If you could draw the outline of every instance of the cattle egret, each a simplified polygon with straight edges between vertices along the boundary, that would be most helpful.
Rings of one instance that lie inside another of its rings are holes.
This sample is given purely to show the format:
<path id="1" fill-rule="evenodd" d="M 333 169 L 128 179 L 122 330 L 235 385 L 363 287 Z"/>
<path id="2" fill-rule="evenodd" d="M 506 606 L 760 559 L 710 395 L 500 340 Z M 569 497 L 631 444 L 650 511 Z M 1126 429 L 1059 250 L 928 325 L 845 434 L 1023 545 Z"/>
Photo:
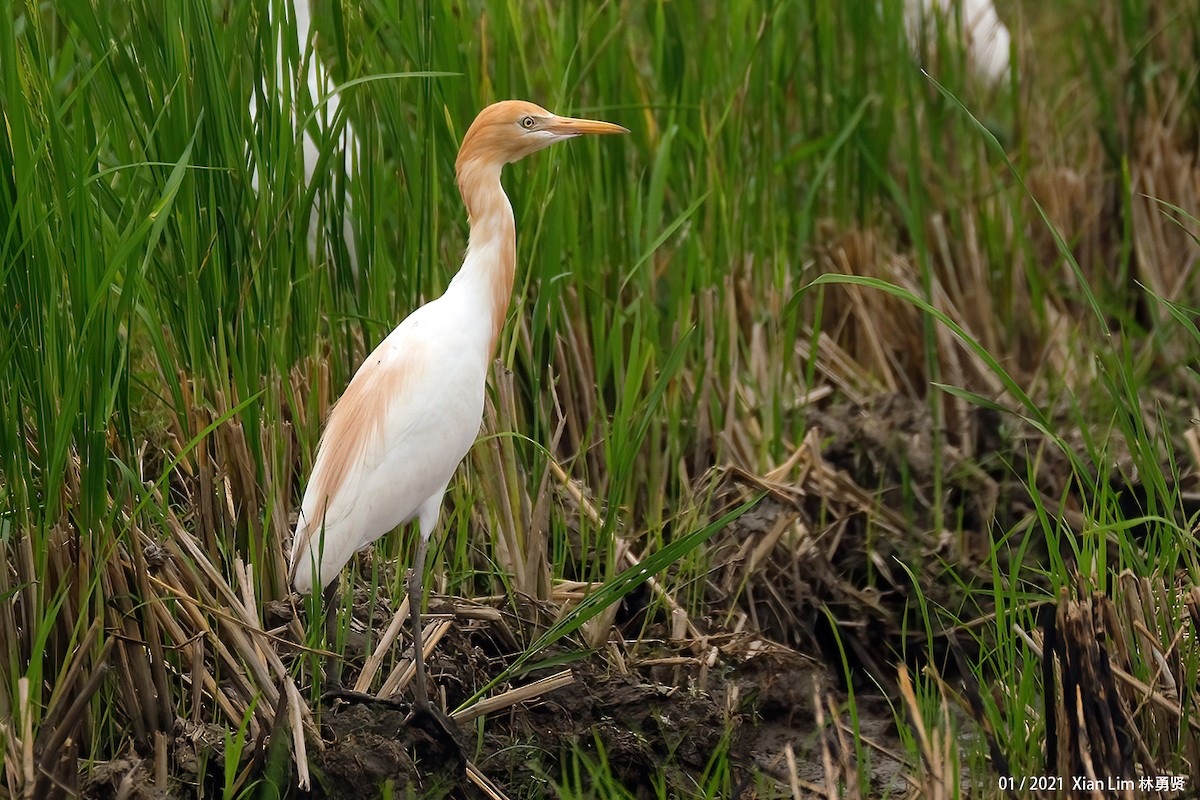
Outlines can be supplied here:
<path id="1" fill-rule="evenodd" d="M 965 50 L 968 64 L 982 83 L 990 87 L 1001 85 L 1009 76 L 1011 39 L 1009 31 L 999 17 L 991 0 L 907 0 L 905 7 L 905 23 L 907 35 L 914 51 L 920 52 L 923 41 L 927 39 L 932 43 L 936 43 L 939 27 L 949 34 L 958 36 Z"/>
<path id="2" fill-rule="evenodd" d="M 469 217 L 469 241 L 463 265 L 442 295 L 412 312 L 363 362 L 330 415 L 320 443 L 295 530 L 290 566 L 293 585 L 301 594 L 331 584 L 354 553 L 400 525 L 417 518 L 420 536 L 408 583 L 414 643 L 416 708 L 429 712 L 422 656 L 420 616 L 422 574 L 427 549 L 450 478 L 478 435 L 482 419 L 487 371 L 508 310 L 516 266 L 514 213 L 500 182 L 502 167 L 554 143 L 585 134 L 628 133 L 626 128 L 606 122 L 560 117 L 532 103 L 506 100 L 483 109 L 465 134 L 456 162 L 457 183 Z"/>
<path id="3" fill-rule="evenodd" d="M 332 88 L 332 83 L 312 37 L 311 0 L 302 0 L 290 5 L 302 58 L 311 45 L 311 55 L 305 63 L 305 81 L 298 84 L 285 54 L 283 39 L 278 43 L 276 51 L 277 87 L 281 95 L 307 93 L 305 105 L 315 106 L 324 96 L 325 102 L 316 115 L 313 126 L 328 130 L 340 106 L 340 97 Z M 305 188 L 312 187 L 321 152 L 310 130 L 305 128 L 299 131 L 301 135 L 301 156 Z M 342 237 L 352 270 L 357 274 L 356 243 L 351 223 L 352 203 L 348 187 L 341 187 L 335 182 L 332 187 L 335 193 L 341 191 L 344 196 L 344 213 L 342 221 Z M 352 167 L 358 162 L 359 142 L 352 125 L 348 120 L 341 130 L 339 145 Z M 307 240 L 309 257 L 314 260 L 318 257 L 317 240 L 320 218 L 318 204 L 322 202 L 319 194 L 310 215 Z M 293 129 L 301 129 L 300 98 L 294 95 L 289 117 Z M 260 188 L 259 170 L 256 164 L 251 177 L 251 185 L 256 194 Z M 258 118 L 256 93 L 251 92 L 249 110 L 252 118 Z M 272 2 L 268 6 L 267 21 L 274 26 L 276 6 Z M 333 242 L 327 242 L 328 256 L 332 256 Z M 281 34 L 289 34 L 285 26 Z"/>

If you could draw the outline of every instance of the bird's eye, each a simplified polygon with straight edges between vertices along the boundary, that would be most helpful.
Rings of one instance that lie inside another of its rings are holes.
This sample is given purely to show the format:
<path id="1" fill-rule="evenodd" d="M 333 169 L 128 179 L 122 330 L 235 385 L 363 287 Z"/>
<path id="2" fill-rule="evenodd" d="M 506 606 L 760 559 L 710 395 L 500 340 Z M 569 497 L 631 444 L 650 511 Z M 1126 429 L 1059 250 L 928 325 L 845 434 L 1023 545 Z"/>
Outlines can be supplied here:
<path id="1" fill-rule="evenodd" d="M 535 119 L 531 116 L 525 116 L 521 121 L 521 125 L 526 129 L 532 129 L 535 125 Z"/>

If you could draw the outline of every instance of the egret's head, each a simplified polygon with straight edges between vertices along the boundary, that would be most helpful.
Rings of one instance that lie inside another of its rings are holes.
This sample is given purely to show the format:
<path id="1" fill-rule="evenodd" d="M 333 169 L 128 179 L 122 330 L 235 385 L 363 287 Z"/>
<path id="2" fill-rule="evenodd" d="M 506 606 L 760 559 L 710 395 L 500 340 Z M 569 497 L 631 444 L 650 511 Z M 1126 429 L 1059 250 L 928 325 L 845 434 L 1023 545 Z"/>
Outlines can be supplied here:
<path id="1" fill-rule="evenodd" d="M 498 166 L 513 162 L 554 143 L 586 134 L 603 134 L 628 133 L 627 129 L 619 125 L 600 121 L 560 117 L 532 103 L 521 101 L 502 101 L 484 108 L 477 116 L 464 137 L 457 161 L 459 171 L 468 161 L 477 160 Z"/>

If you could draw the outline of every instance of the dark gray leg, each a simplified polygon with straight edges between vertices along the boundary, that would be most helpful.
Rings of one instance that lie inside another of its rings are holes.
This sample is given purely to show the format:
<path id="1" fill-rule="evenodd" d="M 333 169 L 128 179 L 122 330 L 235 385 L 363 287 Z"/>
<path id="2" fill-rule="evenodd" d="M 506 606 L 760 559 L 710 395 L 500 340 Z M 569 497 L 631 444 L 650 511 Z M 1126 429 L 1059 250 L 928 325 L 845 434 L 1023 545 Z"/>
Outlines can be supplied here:
<path id="1" fill-rule="evenodd" d="M 331 652 L 335 651 L 338 631 L 336 609 L 340 602 L 339 596 L 340 576 L 337 576 L 322 592 L 322 605 L 323 623 L 326 648 Z M 337 691 L 342 688 L 341 679 L 341 662 L 339 657 L 330 657 L 328 661 L 326 670 L 324 691 Z"/>
<path id="2" fill-rule="evenodd" d="M 432 708 L 428 696 L 424 666 L 421 618 L 421 606 L 423 598 L 423 574 L 428 546 L 440 513 L 441 503 L 446 487 L 446 485 L 424 501 L 418 511 L 419 539 L 413 566 L 408 575 L 408 586 L 411 622 L 413 630 L 415 677 L 415 697 L 414 710 L 418 712 L 431 712 Z"/>
<path id="3" fill-rule="evenodd" d="M 423 730 L 446 748 L 445 753 L 459 762 L 463 762 L 464 749 L 458 738 L 457 726 L 436 707 L 429 699 L 424 666 L 421 617 L 422 588 L 423 572 L 430 538 L 428 534 L 436 520 L 436 505 L 431 515 L 422 514 L 421 533 L 413 566 L 408 575 L 408 585 L 411 620 L 413 631 L 414 649 L 415 679 L 413 713 L 410 719 L 413 725 Z"/>
<path id="4" fill-rule="evenodd" d="M 423 573 L 429 540 L 422 531 L 417 547 L 415 562 L 408 575 L 408 590 L 413 641 L 415 672 L 415 709 L 422 711 L 429 711 L 431 707 L 428 697 L 423 659 L 423 650 L 421 616 L 421 607 L 423 596 Z"/>

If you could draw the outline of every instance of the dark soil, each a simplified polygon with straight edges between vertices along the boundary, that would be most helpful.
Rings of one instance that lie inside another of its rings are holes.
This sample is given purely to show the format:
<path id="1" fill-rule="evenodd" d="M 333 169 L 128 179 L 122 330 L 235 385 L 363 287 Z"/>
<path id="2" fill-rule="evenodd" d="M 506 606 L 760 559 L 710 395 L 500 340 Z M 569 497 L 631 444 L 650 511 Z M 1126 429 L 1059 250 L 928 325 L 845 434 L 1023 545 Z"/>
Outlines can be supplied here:
<path id="1" fill-rule="evenodd" d="M 803 791 L 823 792 L 831 775 L 853 776 L 862 747 L 870 752 L 871 794 L 904 795 L 912 769 L 895 729 L 897 670 L 930 667 L 952 680 L 956 656 L 981 641 L 949 626 L 926 633 L 917 603 L 953 610 L 954 623 L 987 617 L 986 592 L 970 592 L 971 581 L 991 582 L 985 568 L 995 529 L 1009 530 L 1031 510 L 1027 486 L 1011 476 L 1024 473 L 1030 438 L 990 411 L 960 410 L 953 437 L 936 438 L 927 404 L 895 395 L 864 407 L 842 406 L 815 414 L 791 472 L 766 479 L 731 470 L 726 500 L 765 489 L 766 499 L 711 540 L 704 615 L 693 619 L 701 640 L 671 641 L 665 622 L 645 616 L 652 606 L 645 592 L 630 593 L 619 616 L 636 645 L 625 643 L 621 664 L 572 644 L 546 656 L 569 662 L 574 683 L 445 735 L 434 723 L 414 721 L 404 703 L 330 701 L 315 709 L 321 740 L 308 746 L 316 798 L 484 796 L 464 777 L 467 759 L 510 797 L 553 797 L 565 766 L 581 755 L 608 765 L 613 777 L 637 797 L 655 797 L 661 784 L 680 797 L 695 791 L 715 756 L 729 761 L 734 795 L 754 798 L 775 780 L 781 795 L 792 795 L 791 780 Z M 503 669 L 519 650 L 518 621 L 459 614 L 445 599 L 430 605 L 457 620 L 430 660 L 430 677 L 452 709 Z M 149 759 L 131 758 L 95 766 L 84 787 L 87 798 L 160 798 L 174 795 L 155 788 Z M 172 750 L 173 764 L 195 777 L 197 796 L 205 796 L 221 777 L 222 731 L 179 731 Z M 362 627 L 382 631 L 392 614 L 364 595 L 354 612 Z M 847 692 L 853 688 L 859 746 L 848 731 Z M 1039 455 L 1060 478 L 1068 471 L 1049 448 Z M 1035 554 L 1044 543 L 1019 541 L 1014 533 L 1006 546 Z M 1046 485 L 1045 498 L 1071 503 L 1059 485 Z M 251 746 L 242 758 L 271 759 Z M 350 674 L 361 668 L 361 655 L 345 666 Z"/>
<path id="2" fill-rule="evenodd" d="M 694 786 L 716 754 L 727 753 L 741 797 L 754 797 L 764 774 L 787 782 L 782 749 L 791 743 L 803 776 L 815 783 L 822 778 L 812 713 L 814 697 L 834 697 L 825 670 L 785 648 L 745 637 L 727 640 L 723 649 L 743 654 L 722 657 L 716 669 L 703 670 L 699 661 L 679 654 L 680 663 L 633 665 L 623 674 L 597 656 L 572 664 L 573 684 L 487 718 L 480 737 L 473 722 L 457 731 L 457 742 L 449 741 L 432 725 L 415 722 L 404 703 L 330 701 L 318 711 L 321 750 L 309 743 L 314 798 L 426 797 L 484 797 L 465 777 L 465 756 L 510 797 L 554 797 L 562 765 L 576 753 L 608 764 L 613 777 L 638 797 L 654 797 L 656 779 L 680 792 Z M 105 763 L 93 770 L 85 787 L 85 797 L 158 799 L 219 794 L 221 741 L 208 742 L 208 780 L 181 794 L 155 789 L 150 760 L 128 759 Z M 860 728 L 896 751 L 901 749 L 886 702 L 859 697 Z M 480 632 L 475 625 L 456 626 L 443 642 L 449 651 L 465 649 Z M 872 760 L 876 786 L 893 786 L 899 765 L 881 757 Z M 181 734 L 176 740 L 175 766 L 195 769 L 194 744 Z M 452 662 L 439 658 L 434 680 L 453 686 Z M 458 680 L 465 680 L 474 668 L 467 663 Z M 285 781 L 293 784 L 297 776 L 291 771 Z"/>
<path id="3" fill-rule="evenodd" d="M 863 502 L 799 481 L 788 496 L 771 495 L 710 542 L 714 558 L 707 618 L 694 621 L 707 634 L 704 642 L 671 642 L 662 624 L 644 619 L 649 595 L 631 593 L 621 614 L 629 637 L 644 636 L 637 646 L 626 649 L 623 671 L 600 654 L 571 662 L 573 684 L 470 724 L 458 734 L 461 749 L 430 725 L 415 725 L 404 703 L 329 702 L 314 710 L 322 741 L 309 744 L 314 797 L 375 798 L 388 791 L 397 796 L 473 796 L 463 772 L 466 757 L 511 797 L 552 797 L 564 766 L 577 752 L 608 765 L 614 778 L 639 797 L 656 796 L 656 779 L 684 797 L 716 755 L 726 753 L 740 796 L 753 797 L 771 777 L 788 784 L 783 752 L 790 744 L 801 780 L 823 783 L 822 755 L 837 738 L 816 726 L 815 703 L 821 703 L 825 721 L 842 716 L 844 674 L 831 641 L 831 612 L 854 665 L 885 682 L 893 677 L 904 606 L 913 588 L 902 571 L 878 566 L 925 559 L 948 545 L 930 534 L 927 507 L 891 509 L 911 536 L 873 528 L 873 520 L 902 480 L 924 487 L 933 464 L 928 410 L 922 404 L 896 400 L 876 408 L 831 410 L 813 422 L 821 429 L 825 469 L 844 475 L 844 489 L 861 485 Z M 505 666 L 519 648 L 512 632 L 520 625 L 460 618 L 429 660 L 431 677 L 452 709 Z M 223 740 L 218 730 L 177 735 L 173 761 L 202 784 L 197 793 L 219 786 Z M 84 794 L 94 798 L 171 796 L 154 790 L 146 762 L 133 758 L 94 769 Z M 889 704 L 865 684 L 856 695 L 859 729 L 892 753 L 902 752 Z M 978 470 L 955 484 L 973 518 L 987 517 L 997 493 Z M 784 535 L 748 576 L 744 552 L 772 534 L 783 519 L 802 523 L 811 541 Z M 904 766 L 876 752 L 871 759 L 874 787 L 895 790 Z M 392 613 L 365 595 L 355 600 L 355 617 L 366 627 L 383 630 Z M 735 635 L 716 623 L 732 605 L 748 616 Z M 362 659 L 345 665 L 343 680 L 352 681 Z M 433 611 L 452 612 L 451 604 L 434 602 Z"/>
<path id="4" fill-rule="evenodd" d="M 726 749 L 743 797 L 754 797 L 754 777 L 762 773 L 786 779 L 779 755 L 790 742 L 812 782 L 821 780 L 811 713 L 814 697 L 830 697 L 829 679 L 811 662 L 776 646 L 750 657 L 730 659 L 718 673 L 709 672 L 703 688 L 699 663 L 646 666 L 620 674 L 598 657 L 573 664 L 574 683 L 526 705 L 488 718 L 478 745 L 470 744 L 470 757 L 486 775 L 512 797 L 547 797 L 556 795 L 553 779 L 574 751 L 607 763 L 614 778 L 638 797 L 655 797 L 655 779 L 674 787 L 693 786 L 715 755 Z M 317 766 L 323 796 L 334 798 L 375 798 L 386 783 L 401 795 L 408 790 L 421 797 L 459 796 L 466 785 L 458 752 L 410 724 L 408 711 L 388 705 L 354 703 L 326 710 L 321 721 L 326 744 Z M 901 749 L 887 702 L 858 698 L 861 730 L 897 751 Z M 873 760 L 874 785 L 895 787 L 901 765 L 884 757 Z M 459 738 L 471 740 L 471 730 L 463 730 Z"/>
<path id="5" fill-rule="evenodd" d="M 407 710 L 388 704 L 346 703 L 322 715 L 324 748 L 319 758 L 315 777 L 323 795 L 330 798 L 375 797 L 386 783 L 399 790 L 411 790 L 430 798 L 446 796 L 456 787 L 465 767 L 463 746 L 430 720 L 414 716 Z"/>

